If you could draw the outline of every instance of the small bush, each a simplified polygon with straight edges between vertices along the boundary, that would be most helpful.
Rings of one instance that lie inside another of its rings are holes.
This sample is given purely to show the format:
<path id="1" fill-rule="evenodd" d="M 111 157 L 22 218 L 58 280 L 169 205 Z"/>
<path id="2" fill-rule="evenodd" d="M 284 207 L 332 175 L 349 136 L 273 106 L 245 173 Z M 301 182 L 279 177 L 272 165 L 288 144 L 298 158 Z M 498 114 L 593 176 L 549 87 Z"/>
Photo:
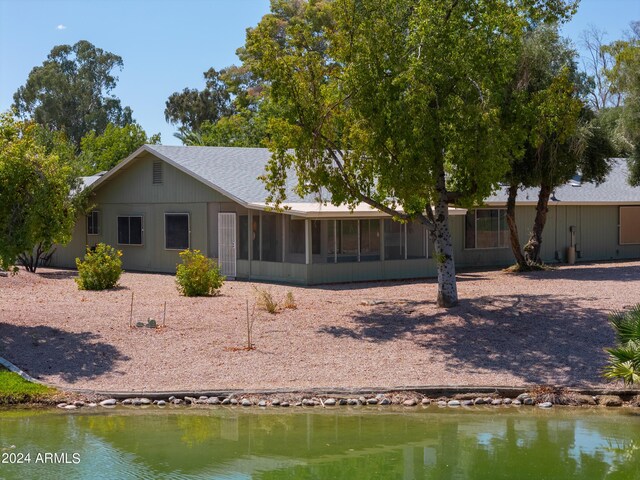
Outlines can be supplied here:
<path id="1" fill-rule="evenodd" d="M 617 342 L 617 347 L 606 349 L 610 356 L 608 364 L 605 369 L 604 376 L 611 380 L 621 380 L 628 385 L 636 384 L 640 383 L 640 303 L 625 311 L 615 311 L 609 315 L 609 320 L 613 327 L 616 334 Z"/>
<path id="2" fill-rule="evenodd" d="M 270 290 L 262 288 L 254 287 L 256 294 L 257 299 L 256 300 L 257 306 L 271 314 L 275 314 L 279 311 L 279 307 L 278 303 L 274 298 Z"/>
<path id="3" fill-rule="evenodd" d="M 294 298 L 293 293 L 289 290 L 286 294 L 283 304 L 283 307 L 287 309 L 297 309 L 297 305 Z"/>
<path id="4" fill-rule="evenodd" d="M 122 272 L 121 261 L 122 252 L 110 246 L 103 243 L 99 243 L 94 250 L 88 248 L 83 261 L 76 257 L 76 264 L 79 276 L 75 280 L 80 290 L 102 290 L 112 288 L 116 286 Z"/>
<path id="5" fill-rule="evenodd" d="M 177 287 L 180 293 L 189 297 L 196 296 L 217 295 L 224 282 L 225 278 L 220 272 L 218 264 L 205 256 L 198 250 L 192 250 L 188 249 L 183 251 L 179 254 L 182 260 L 182 264 L 177 265 L 176 277 Z"/>

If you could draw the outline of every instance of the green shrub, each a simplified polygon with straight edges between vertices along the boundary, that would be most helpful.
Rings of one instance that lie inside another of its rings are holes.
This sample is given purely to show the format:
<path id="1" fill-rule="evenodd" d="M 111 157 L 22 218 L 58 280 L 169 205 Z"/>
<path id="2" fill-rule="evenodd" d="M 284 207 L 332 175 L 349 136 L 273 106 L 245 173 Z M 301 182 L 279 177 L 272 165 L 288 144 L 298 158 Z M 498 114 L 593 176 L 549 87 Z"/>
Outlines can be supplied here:
<path id="1" fill-rule="evenodd" d="M 604 376 L 612 380 L 623 380 L 625 384 L 636 384 L 640 383 L 640 303 L 626 311 L 615 311 L 608 317 L 616 333 L 618 347 L 606 349 L 610 356 L 608 365 L 605 369 Z"/>
<path id="2" fill-rule="evenodd" d="M 80 290 L 102 290 L 115 287 L 122 273 L 121 260 L 122 252 L 110 246 L 100 242 L 94 249 L 88 248 L 83 261 L 76 257 L 76 264 L 79 276 L 75 280 Z"/>
<path id="3" fill-rule="evenodd" d="M 225 278 L 220 272 L 218 264 L 214 261 L 206 257 L 198 250 L 187 250 L 182 251 L 179 255 L 182 260 L 182 264 L 177 265 L 176 280 L 180 293 L 189 297 L 194 296 L 217 295 L 224 282 Z"/>

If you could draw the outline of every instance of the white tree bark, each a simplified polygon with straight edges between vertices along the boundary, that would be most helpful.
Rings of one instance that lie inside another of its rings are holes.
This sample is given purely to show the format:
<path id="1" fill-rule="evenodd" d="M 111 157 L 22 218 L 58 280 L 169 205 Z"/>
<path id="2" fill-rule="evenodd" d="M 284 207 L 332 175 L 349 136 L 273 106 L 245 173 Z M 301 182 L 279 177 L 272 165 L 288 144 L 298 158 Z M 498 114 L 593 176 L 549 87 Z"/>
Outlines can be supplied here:
<path id="1" fill-rule="evenodd" d="M 458 299 L 455 270 L 455 266 L 451 233 L 449 228 L 447 194 L 446 190 L 443 187 L 438 196 L 438 201 L 434 207 L 434 220 L 435 228 L 431 233 L 436 257 L 438 278 L 438 289 L 437 302 L 438 306 L 448 308 L 457 305 Z"/>

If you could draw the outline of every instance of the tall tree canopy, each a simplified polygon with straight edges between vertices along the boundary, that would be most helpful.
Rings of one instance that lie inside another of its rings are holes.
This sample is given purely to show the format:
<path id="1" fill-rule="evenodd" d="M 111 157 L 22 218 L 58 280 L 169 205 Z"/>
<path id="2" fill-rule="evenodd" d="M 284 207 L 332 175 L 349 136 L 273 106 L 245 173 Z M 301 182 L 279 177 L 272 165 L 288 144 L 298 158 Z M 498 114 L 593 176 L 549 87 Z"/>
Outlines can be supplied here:
<path id="1" fill-rule="evenodd" d="M 178 139 L 190 132 L 198 132 L 203 122 L 215 122 L 222 117 L 229 114 L 231 110 L 231 98 L 226 85 L 220 75 L 224 72 L 219 72 L 211 68 L 203 74 L 206 82 L 204 90 L 186 88 L 181 92 L 175 92 L 166 100 L 165 119 L 172 124 L 179 125 Z"/>
<path id="2" fill-rule="evenodd" d="M 21 118 L 29 118 L 53 131 L 64 131 L 78 150 L 82 138 L 92 131 L 101 134 L 110 122 L 120 127 L 132 123 L 132 113 L 130 107 L 122 107 L 120 100 L 111 94 L 118 80 L 112 71 L 122 68 L 123 64 L 121 57 L 96 47 L 88 41 L 82 40 L 73 45 L 60 45 L 54 47 L 42 65 L 32 69 L 25 85 L 20 87 L 14 95 L 14 108 Z"/>
<path id="3" fill-rule="evenodd" d="M 39 143 L 41 136 L 38 132 L 39 127 L 31 122 L 16 122 L 10 113 L 0 115 L 0 266 L 6 268 L 14 264 L 18 259 L 29 271 L 35 271 L 41 259 L 47 256 L 54 244 L 64 244 L 68 242 L 76 219 L 77 205 L 70 194 L 74 185 L 72 168 L 61 159 L 59 155 Z"/>
<path id="4" fill-rule="evenodd" d="M 525 35 L 514 76 L 508 88 L 503 105 L 503 122 L 511 133 L 511 165 L 504 179 L 508 185 L 507 220 L 510 231 L 511 246 L 518 265 L 520 269 L 536 268 L 541 262 L 540 251 L 549 198 L 555 188 L 565 183 L 579 171 L 584 181 L 601 181 L 608 170 L 608 157 L 614 152 L 604 131 L 595 121 L 595 116 L 587 104 L 588 80 L 579 70 L 576 61 L 576 53 L 570 46 L 569 42 L 560 37 L 556 25 L 540 25 Z M 522 252 L 515 219 L 515 205 L 517 193 L 521 187 L 540 187 L 539 200 L 530 240 Z"/>
<path id="5" fill-rule="evenodd" d="M 567 19 L 575 5 L 559 0 L 455 0 L 447 3 L 428 0 L 273 0 L 270 13 L 248 32 L 243 61 L 270 85 L 272 101 L 277 105 L 279 117 L 270 121 L 272 156 L 266 179 L 273 203 L 284 201 L 284 187 L 288 169 L 295 169 L 299 180 L 298 193 L 307 194 L 326 186 L 334 204 L 364 202 L 401 220 L 417 219 L 426 226 L 434 245 L 438 269 L 438 305 L 451 306 L 458 303 L 454 259 L 448 219 L 448 204 L 472 204 L 488 196 L 509 167 L 507 133 L 500 125 L 500 108 L 504 86 L 512 76 L 522 36 L 532 22 Z"/>
<path id="6" fill-rule="evenodd" d="M 631 175 L 629 180 L 634 185 L 640 185 L 640 21 L 631 23 L 632 32 L 628 39 L 614 42 L 605 48 L 615 59 L 615 65 L 607 72 L 616 91 L 622 94 L 624 101 L 618 122 L 618 131 L 630 154 Z"/>
<path id="7" fill-rule="evenodd" d="M 81 139 L 81 153 L 78 160 L 85 175 L 90 175 L 97 172 L 111 169 L 141 146 L 145 144 L 155 144 L 160 143 L 160 133 L 148 137 L 145 131 L 136 122 L 120 127 L 110 123 L 100 136 L 93 131 Z"/>

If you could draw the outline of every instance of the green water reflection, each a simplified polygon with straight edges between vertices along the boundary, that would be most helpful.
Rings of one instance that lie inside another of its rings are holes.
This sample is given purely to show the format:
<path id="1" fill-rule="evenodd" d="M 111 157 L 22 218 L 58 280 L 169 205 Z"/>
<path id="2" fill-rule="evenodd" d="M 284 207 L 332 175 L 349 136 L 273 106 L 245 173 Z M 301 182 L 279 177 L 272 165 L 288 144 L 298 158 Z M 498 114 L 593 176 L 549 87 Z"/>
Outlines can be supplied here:
<path id="1" fill-rule="evenodd" d="M 468 411 L 430 407 L 421 411 L 386 410 L 373 412 L 367 409 L 303 410 L 180 409 L 116 410 L 95 412 L 29 411 L 12 410 L 0 411 L 0 453 L 31 453 L 31 464 L 0 464 L 0 479 L 112 479 L 116 478 L 227 479 L 508 479 L 640 479 L 640 415 L 625 409 L 615 411 L 575 409 L 492 409 Z M 80 453 L 80 464 L 35 464 L 36 455 L 46 453 Z"/>

